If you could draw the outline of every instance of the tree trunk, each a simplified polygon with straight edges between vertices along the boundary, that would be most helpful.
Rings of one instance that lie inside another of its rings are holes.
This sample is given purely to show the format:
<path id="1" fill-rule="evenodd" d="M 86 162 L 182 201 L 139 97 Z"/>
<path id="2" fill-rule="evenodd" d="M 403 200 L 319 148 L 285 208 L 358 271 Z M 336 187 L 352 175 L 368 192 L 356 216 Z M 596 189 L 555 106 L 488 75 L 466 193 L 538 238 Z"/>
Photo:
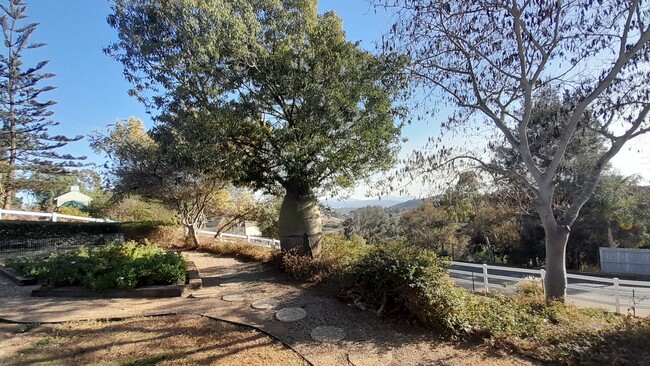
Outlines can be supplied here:
<path id="1" fill-rule="evenodd" d="M 321 241 L 322 235 L 322 227 L 319 209 L 318 202 L 311 192 L 304 193 L 299 190 L 287 189 L 281 207 L 279 217 L 279 233 L 282 252 L 292 251 L 297 254 L 309 256 L 314 258 L 320 256 L 322 245 Z"/>
<path id="2" fill-rule="evenodd" d="M 9 188 L 7 188 L 3 193 L 4 199 L 3 206 L 2 208 L 6 210 L 10 209 L 11 207 L 11 203 L 13 196 L 13 190 L 12 190 Z"/>
<path id="3" fill-rule="evenodd" d="M 607 225 L 607 238 L 608 244 L 610 248 L 615 248 L 616 246 L 613 235 L 612 226 L 611 222 L 608 222 Z"/>
<path id="4" fill-rule="evenodd" d="M 547 302 L 555 301 L 565 302 L 567 281 L 565 264 L 566 262 L 566 249 L 570 231 L 564 227 L 555 224 L 550 227 L 544 226 L 546 238 L 546 273 L 544 285 Z"/>
<path id="5" fill-rule="evenodd" d="M 494 252 L 490 241 L 488 236 L 487 233 L 483 232 L 483 235 L 486 242 L 490 258 L 491 263 L 494 264 L 495 262 Z"/>
<path id="6" fill-rule="evenodd" d="M 191 225 L 186 225 L 186 232 L 187 234 L 190 238 L 192 240 L 193 246 L 192 248 L 194 249 L 198 248 L 200 244 L 196 230 L 195 225 L 193 224 Z"/>

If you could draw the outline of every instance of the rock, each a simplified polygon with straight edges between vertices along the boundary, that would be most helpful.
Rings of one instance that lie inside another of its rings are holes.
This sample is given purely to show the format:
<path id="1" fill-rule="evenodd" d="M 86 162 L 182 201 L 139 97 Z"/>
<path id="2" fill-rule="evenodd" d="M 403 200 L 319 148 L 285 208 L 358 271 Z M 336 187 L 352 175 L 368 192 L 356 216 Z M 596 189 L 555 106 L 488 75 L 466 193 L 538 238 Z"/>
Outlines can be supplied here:
<path id="1" fill-rule="evenodd" d="M 266 310 L 275 308 L 279 305 L 279 301 L 275 300 L 260 300 L 253 302 L 251 306 L 255 309 L 262 310 Z"/>
<path id="2" fill-rule="evenodd" d="M 344 330 L 340 328 L 331 326 L 320 326 L 315 328 L 311 332 L 311 338 L 317 341 L 322 342 L 336 342 L 342 340 L 346 335 Z"/>
<path id="3" fill-rule="evenodd" d="M 276 312 L 275 316 L 278 321 L 285 322 L 291 322 L 300 320 L 304 318 L 308 313 L 302 308 L 294 307 L 292 308 L 285 308 L 280 310 Z"/>
<path id="4" fill-rule="evenodd" d="M 249 294 L 245 293 L 232 293 L 230 294 L 226 294 L 222 296 L 222 300 L 230 302 L 235 302 L 242 301 L 246 300 L 249 296 Z"/>

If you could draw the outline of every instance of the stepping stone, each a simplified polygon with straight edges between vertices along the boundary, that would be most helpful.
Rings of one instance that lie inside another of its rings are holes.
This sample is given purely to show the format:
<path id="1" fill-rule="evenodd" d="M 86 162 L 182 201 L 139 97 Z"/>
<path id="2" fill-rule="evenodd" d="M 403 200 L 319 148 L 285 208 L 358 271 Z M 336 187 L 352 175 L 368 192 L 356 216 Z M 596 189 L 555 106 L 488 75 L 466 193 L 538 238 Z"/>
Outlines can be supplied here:
<path id="1" fill-rule="evenodd" d="M 315 328 L 311 332 L 311 338 L 317 341 L 322 342 L 336 342 L 342 340 L 346 335 L 344 330 L 340 328 L 331 326 L 320 326 Z"/>
<path id="2" fill-rule="evenodd" d="M 250 295 L 246 293 L 230 293 L 232 294 L 227 294 L 222 296 L 222 300 L 230 302 L 237 302 L 246 300 Z"/>
<path id="3" fill-rule="evenodd" d="M 302 308 L 296 307 L 291 308 L 285 308 L 280 310 L 275 313 L 275 316 L 278 321 L 285 322 L 290 322 L 297 321 L 302 319 L 306 316 L 307 312 Z"/>
<path id="4" fill-rule="evenodd" d="M 266 310 L 275 308 L 279 305 L 279 301 L 275 300 L 259 300 L 254 302 L 250 305 L 255 309 L 262 310 Z"/>
<path id="5" fill-rule="evenodd" d="M 373 346 L 368 345 L 354 350 L 350 351 L 347 356 L 349 362 L 354 366 L 364 366 L 387 365 L 391 363 L 393 359 L 392 351 L 383 350 Z"/>

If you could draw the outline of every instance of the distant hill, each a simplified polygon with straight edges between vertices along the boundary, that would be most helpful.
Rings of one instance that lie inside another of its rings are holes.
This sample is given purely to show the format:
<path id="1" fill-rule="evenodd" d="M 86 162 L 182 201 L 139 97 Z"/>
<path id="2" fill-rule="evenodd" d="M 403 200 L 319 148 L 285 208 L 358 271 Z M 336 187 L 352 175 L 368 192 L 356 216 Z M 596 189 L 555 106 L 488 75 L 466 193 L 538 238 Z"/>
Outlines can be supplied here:
<path id="1" fill-rule="evenodd" d="M 362 200 L 358 199 L 336 200 L 332 199 L 321 201 L 322 204 L 330 206 L 332 209 L 341 210 L 349 210 L 351 211 L 358 208 L 369 206 L 373 206 L 390 207 L 404 202 L 408 200 L 408 197 L 394 197 L 390 196 L 385 198 L 380 199 L 376 199 Z"/>
<path id="2" fill-rule="evenodd" d="M 427 198 L 420 198 L 414 199 L 404 202 L 388 207 L 389 209 L 397 212 L 401 212 L 418 208 L 426 202 L 434 202 L 436 199 L 436 197 L 429 197 Z"/>

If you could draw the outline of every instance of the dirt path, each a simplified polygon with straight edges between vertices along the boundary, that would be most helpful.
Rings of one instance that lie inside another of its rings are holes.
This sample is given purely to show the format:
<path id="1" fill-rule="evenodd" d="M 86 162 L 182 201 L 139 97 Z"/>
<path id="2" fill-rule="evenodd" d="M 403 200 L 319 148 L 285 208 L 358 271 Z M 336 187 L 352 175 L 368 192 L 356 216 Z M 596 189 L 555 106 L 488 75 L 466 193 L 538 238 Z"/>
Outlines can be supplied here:
<path id="1" fill-rule="evenodd" d="M 443 341 L 432 332 L 416 327 L 384 321 L 368 311 L 362 311 L 332 297 L 322 296 L 313 291 L 276 277 L 259 264 L 243 263 L 231 258 L 223 258 L 204 253 L 188 252 L 187 257 L 195 262 L 201 274 L 204 287 L 192 293 L 189 297 L 168 299 L 83 299 L 61 298 L 29 298 L 30 288 L 20 288 L 4 280 L 0 280 L 0 318 L 9 320 L 34 322 L 75 320 L 139 316 L 170 313 L 200 314 L 256 326 L 275 335 L 293 347 L 316 365 L 482 365 L 532 365 L 536 363 L 482 346 L 462 344 L 458 345 Z M 342 340 L 334 342 L 319 342 L 312 339 L 312 330 L 321 326 L 337 327 L 346 334 Z M 275 312 L 284 308 L 302 308 L 307 315 L 302 319 L 288 323 L 277 321 Z M 274 309 L 258 310 L 251 306 L 253 302 L 275 300 L 278 304 Z M 0 348 L 11 339 L 0 338 Z M 223 295 L 236 295 L 226 297 L 233 301 L 223 301 Z"/>

